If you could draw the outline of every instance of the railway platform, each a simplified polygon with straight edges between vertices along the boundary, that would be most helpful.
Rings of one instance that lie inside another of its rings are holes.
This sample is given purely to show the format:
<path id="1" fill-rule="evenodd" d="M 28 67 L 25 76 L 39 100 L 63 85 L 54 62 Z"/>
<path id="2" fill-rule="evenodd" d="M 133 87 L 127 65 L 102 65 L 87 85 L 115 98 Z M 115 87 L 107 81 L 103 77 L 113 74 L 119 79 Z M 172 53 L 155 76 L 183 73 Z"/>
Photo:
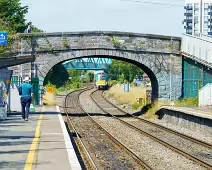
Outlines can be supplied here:
<path id="1" fill-rule="evenodd" d="M 13 113 L 9 114 L 7 120 L 3 121 L 0 121 L 0 169 L 5 170 L 42 170 L 46 169 L 57 170 L 57 169 L 64 170 L 74 169 L 75 170 L 82 169 L 76 155 L 64 122 L 59 110 L 59 107 L 37 107 L 35 112 L 30 114 L 29 121 L 25 121 L 21 119 L 21 113 Z"/>
<path id="2" fill-rule="evenodd" d="M 161 108 L 170 110 L 175 111 L 182 112 L 188 115 L 199 117 L 212 120 L 212 108 L 210 107 L 178 107 L 168 106 L 164 106 Z"/>

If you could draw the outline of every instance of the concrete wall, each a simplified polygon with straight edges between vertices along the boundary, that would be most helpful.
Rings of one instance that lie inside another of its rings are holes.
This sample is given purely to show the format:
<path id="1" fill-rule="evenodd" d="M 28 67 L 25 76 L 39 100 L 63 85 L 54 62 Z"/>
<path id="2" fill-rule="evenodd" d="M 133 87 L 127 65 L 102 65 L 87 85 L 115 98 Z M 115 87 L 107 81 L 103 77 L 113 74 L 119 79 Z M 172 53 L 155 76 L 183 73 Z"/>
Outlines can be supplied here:
<path id="1" fill-rule="evenodd" d="M 166 109 L 162 109 L 158 112 L 159 116 L 159 119 L 162 119 L 162 121 L 179 126 L 179 128 L 183 127 L 197 132 L 205 133 L 209 134 L 209 132 L 212 136 L 212 119 L 200 117 L 199 116 L 191 115 L 182 112 L 171 110 Z"/>

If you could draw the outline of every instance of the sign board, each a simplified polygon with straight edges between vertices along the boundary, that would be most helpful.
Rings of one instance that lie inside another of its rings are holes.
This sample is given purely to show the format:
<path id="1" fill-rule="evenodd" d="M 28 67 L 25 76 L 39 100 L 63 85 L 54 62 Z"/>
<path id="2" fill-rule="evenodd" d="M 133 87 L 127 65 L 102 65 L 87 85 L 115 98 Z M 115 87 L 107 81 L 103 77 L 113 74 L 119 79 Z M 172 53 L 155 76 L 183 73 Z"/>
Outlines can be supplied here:
<path id="1" fill-rule="evenodd" d="M 8 43 L 8 33 L 6 32 L 0 32 L 0 45 L 7 45 Z"/>
<path id="2" fill-rule="evenodd" d="M 49 87 L 47 91 L 49 92 L 47 93 L 54 93 L 55 89 L 51 87 Z"/>

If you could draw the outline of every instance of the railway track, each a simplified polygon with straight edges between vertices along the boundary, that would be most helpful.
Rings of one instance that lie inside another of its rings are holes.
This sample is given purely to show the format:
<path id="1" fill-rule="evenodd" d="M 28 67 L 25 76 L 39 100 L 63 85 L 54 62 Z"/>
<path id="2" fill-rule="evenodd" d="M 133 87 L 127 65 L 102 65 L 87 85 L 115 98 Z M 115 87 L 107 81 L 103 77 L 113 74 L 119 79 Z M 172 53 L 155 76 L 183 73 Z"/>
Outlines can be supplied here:
<path id="1" fill-rule="evenodd" d="M 94 91 L 91 95 L 91 97 L 98 106 L 107 114 L 113 117 L 129 127 L 130 127 L 143 134 L 147 136 L 157 142 L 167 147 L 191 160 L 208 169 L 212 169 L 212 145 L 206 143 L 185 135 L 164 127 L 159 125 L 140 118 L 134 117 L 131 115 L 123 111 L 115 106 L 106 99 L 103 96 L 101 91 Z"/>
<path id="2" fill-rule="evenodd" d="M 89 114 L 84 111 L 78 101 L 79 99 L 79 95 L 84 91 L 90 88 L 73 92 L 68 95 L 65 100 L 66 115 L 68 127 L 69 127 L 71 132 L 76 134 L 77 140 L 79 145 L 79 149 L 83 154 L 83 159 L 87 162 L 86 168 L 89 169 L 154 169 L 150 166 L 138 156 L 134 153 L 128 148 L 124 145 L 93 119 Z"/>

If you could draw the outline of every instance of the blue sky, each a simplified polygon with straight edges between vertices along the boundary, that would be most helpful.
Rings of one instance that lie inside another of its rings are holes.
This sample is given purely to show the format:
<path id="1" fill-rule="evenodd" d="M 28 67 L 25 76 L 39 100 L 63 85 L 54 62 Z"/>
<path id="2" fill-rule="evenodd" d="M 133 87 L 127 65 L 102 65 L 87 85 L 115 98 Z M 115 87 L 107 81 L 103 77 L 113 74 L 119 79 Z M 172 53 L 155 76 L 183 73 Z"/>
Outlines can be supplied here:
<path id="1" fill-rule="evenodd" d="M 21 4 L 29 6 L 29 12 L 26 17 L 28 21 L 32 21 L 35 26 L 47 32 L 63 32 L 86 31 L 120 31 L 142 33 L 155 34 L 177 36 L 181 36 L 183 31 L 183 26 L 182 22 L 184 18 L 184 7 L 146 4 L 134 2 L 130 2 L 118 0 L 21 0 Z M 150 2 L 167 3 L 177 5 L 184 5 L 184 0 L 148 0 Z M 140 0 L 140 2 L 146 2 L 147 0 Z"/>

